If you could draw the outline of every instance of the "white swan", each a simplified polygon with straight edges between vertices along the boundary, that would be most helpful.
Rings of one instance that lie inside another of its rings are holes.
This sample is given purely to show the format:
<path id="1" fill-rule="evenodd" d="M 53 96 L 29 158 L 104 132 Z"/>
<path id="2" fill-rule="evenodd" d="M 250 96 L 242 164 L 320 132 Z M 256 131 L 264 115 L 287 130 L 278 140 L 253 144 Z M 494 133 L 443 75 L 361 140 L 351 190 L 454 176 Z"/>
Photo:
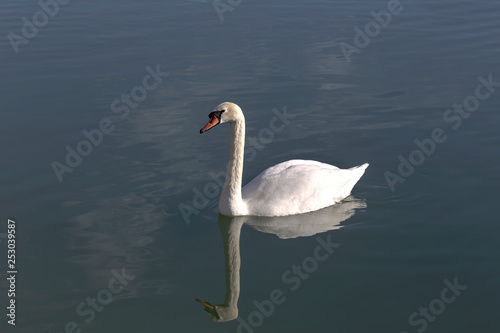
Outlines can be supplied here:
<path id="1" fill-rule="evenodd" d="M 236 104 L 229 102 L 223 102 L 209 115 L 210 121 L 200 130 L 200 134 L 221 123 L 230 122 L 231 141 L 229 162 L 224 185 L 219 201 L 219 210 L 221 214 L 228 216 L 242 216 L 246 215 L 261 216 L 282 216 L 305 213 L 330 206 L 350 195 L 351 190 L 364 173 L 368 163 L 348 169 L 340 169 L 332 165 L 310 160 L 292 160 L 278 164 L 265 170 L 241 189 L 244 154 L 245 132 L 245 119 L 241 108 Z"/>

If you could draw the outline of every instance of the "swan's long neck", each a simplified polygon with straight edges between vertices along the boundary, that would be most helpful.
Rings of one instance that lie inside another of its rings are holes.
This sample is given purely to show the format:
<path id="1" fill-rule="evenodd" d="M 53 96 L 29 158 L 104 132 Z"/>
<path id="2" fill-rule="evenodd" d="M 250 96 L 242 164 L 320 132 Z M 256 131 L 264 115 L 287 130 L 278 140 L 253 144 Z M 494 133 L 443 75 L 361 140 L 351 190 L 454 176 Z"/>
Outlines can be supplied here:
<path id="1" fill-rule="evenodd" d="M 244 208 L 241 191 L 244 156 L 245 130 L 245 121 L 242 115 L 240 120 L 230 123 L 230 127 L 231 137 L 229 161 L 224 186 L 221 194 L 220 203 L 221 213 L 228 215 L 242 215 Z"/>

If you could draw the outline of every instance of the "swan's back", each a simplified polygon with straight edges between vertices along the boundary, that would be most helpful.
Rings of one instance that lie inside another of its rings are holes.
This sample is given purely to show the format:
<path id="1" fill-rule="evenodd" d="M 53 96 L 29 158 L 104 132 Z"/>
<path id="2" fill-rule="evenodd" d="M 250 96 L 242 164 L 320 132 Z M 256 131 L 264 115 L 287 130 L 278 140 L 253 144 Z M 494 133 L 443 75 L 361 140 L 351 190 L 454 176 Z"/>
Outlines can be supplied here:
<path id="1" fill-rule="evenodd" d="M 266 216 L 282 216 L 303 213 L 327 207 L 340 201 L 350 195 L 351 190 L 364 173 L 368 165 L 366 164 L 348 169 L 340 169 L 332 165 L 310 160 L 291 160 L 276 165 L 265 170 L 245 186 L 242 190 L 242 197 L 247 209 L 247 215 Z"/>

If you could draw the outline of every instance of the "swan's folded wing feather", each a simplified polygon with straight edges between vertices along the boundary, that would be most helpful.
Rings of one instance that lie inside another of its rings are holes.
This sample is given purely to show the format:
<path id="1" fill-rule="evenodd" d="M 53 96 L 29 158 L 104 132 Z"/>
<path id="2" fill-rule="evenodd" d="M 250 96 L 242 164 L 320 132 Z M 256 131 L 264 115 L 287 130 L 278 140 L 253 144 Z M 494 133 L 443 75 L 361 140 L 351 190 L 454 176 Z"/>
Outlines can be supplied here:
<path id="1" fill-rule="evenodd" d="M 293 160 L 278 164 L 265 170 L 245 186 L 242 190 L 243 201 L 246 203 L 249 215 L 273 216 L 297 214 L 322 208 L 332 205 L 349 195 L 352 188 L 362 175 L 367 166 L 349 169 L 340 169 L 334 166 L 320 162 L 303 160 Z"/>

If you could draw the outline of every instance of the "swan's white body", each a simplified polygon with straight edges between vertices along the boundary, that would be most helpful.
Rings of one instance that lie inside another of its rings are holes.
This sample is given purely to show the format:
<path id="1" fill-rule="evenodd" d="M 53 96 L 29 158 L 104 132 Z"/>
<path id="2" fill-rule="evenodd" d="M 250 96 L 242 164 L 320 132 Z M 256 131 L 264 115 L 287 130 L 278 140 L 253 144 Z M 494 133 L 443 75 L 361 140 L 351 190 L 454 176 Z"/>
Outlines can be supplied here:
<path id="1" fill-rule="evenodd" d="M 278 164 L 265 170 L 241 189 L 244 153 L 245 131 L 245 121 L 242 110 L 234 103 L 226 102 L 221 104 L 208 116 L 212 119 L 200 132 L 202 133 L 220 123 L 229 122 L 231 130 L 231 141 L 229 162 L 224 186 L 219 201 L 219 210 L 221 214 L 229 216 L 241 216 L 245 215 L 262 216 L 281 216 L 304 213 L 327 207 L 336 203 L 350 195 L 351 190 L 364 173 L 368 165 L 366 164 L 348 169 L 340 169 L 332 165 L 310 160 L 292 160 Z"/>
<path id="2" fill-rule="evenodd" d="M 345 170 L 340 169 L 332 165 L 310 160 L 291 160 L 276 165 L 267 169 L 247 184 L 242 190 L 242 196 L 243 202 L 246 206 L 246 215 L 267 216 L 279 216 L 297 214 L 313 211 L 330 206 L 349 196 L 353 187 L 363 174 L 368 164 Z"/>

